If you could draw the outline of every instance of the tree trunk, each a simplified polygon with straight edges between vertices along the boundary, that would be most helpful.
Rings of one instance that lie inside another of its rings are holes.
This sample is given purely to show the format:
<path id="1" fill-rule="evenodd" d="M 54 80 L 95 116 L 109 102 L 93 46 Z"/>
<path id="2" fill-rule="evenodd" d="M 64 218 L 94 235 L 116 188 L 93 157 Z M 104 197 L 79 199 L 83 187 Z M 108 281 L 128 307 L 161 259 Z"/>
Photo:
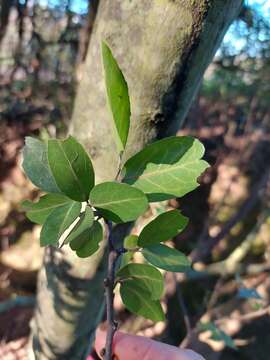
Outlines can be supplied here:
<path id="1" fill-rule="evenodd" d="M 2 40 L 5 35 L 7 26 L 8 25 L 9 17 L 12 5 L 13 5 L 13 0 L 1 0 L 0 3 L 1 6 L 0 11 L 0 43 L 1 45 Z"/>
<path id="2" fill-rule="evenodd" d="M 111 128 L 110 113 L 107 107 L 100 52 L 101 39 L 107 40 L 124 74 L 129 86 L 132 114 L 130 135 L 125 156 L 126 158 L 140 149 L 148 142 L 174 133 L 183 121 L 199 86 L 204 72 L 218 48 L 229 25 L 239 12 L 243 0 L 142 0 L 138 1 L 118 0 L 111 1 L 101 0 L 88 51 L 83 77 L 78 90 L 70 131 L 88 148 L 94 163 L 98 182 L 114 178 L 117 168 L 118 158 Z M 103 252 L 86 260 L 77 259 L 67 250 L 48 249 L 46 253 L 44 267 L 40 273 L 37 310 L 33 328 L 34 346 L 37 359 L 84 359 L 102 311 L 103 295 L 104 259 Z M 119 238 L 126 231 L 121 227 L 114 231 Z"/>

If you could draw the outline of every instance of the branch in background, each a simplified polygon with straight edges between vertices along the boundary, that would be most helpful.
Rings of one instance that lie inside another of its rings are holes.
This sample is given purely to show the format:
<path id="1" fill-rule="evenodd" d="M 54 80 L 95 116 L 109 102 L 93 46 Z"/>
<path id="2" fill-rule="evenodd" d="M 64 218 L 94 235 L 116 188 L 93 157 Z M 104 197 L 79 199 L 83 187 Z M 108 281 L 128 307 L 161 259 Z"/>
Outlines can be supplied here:
<path id="1" fill-rule="evenodd" d="M 84 62 L 86 58 L 87 52 L 88 47 L 91 36 L 93 29 L 94 24 L 96 17 L 97 12 L 99 3 L 99 0 L 89 0 L 88 2 L 88 6 L 89 10 L 87 15 L 86 24 L 82 29 L 80 38 L 79 51 L 79 64 Z"/>
<path id="2" fill-rule="evenodd" d="M 251 194 L 247 200 L 243 203 L 236 215 L 231 218 L 224 226 L 217 236 L 213 237 L 208 236 L 201 244 L 199 244 L 198 248 L 193 251 L 190 256 L 193 263 L 204 260 L 208 256 L 210 255 L 213 248 L 229 233 L 231 229 L 249 213 L 256 204 L 259 199 L 263 195 L 268 183 L 270 172 L 268 168 L 265 173 L 257 184 L 253 188 Z"/>
<path id="3" fill-rule="evenodd" d="M 173 273 L 173 277 L 175 282 L 176 288 L 176 292 L 179 304 L 182 311 L 184 321 L 186 329 L 186 338 L 190 339 L 188 338 L 191 336 L 192 328 L 188 312 L 183 296 L 181 288 L 181 284 L 177 281 L 177 278 L 175 273 Z M 184 344 L 181 344 L 181 347 L 185 347 Z"/>
<path id="4" fill-rule="evenodd" d="M 227 317 L 216 320 L 215 323 L 216 325 L 220 325 L 224 323 L 228 322 L 232 320 L 236 320 L 245 323 L 266 315 L 270 315 L 270 306 L 267 306 L 266 308 L 251 312 L 246 314 L 234 316 Z"/>
<path id="5" fill-rule="evenodd" d="M 216 263 L 211 264 L 207 266 L 207 272 L 212 273 L 221 272 L 222 276 L 230 275 L 234 274 L 240 270 L 241 266 L 241 262 L 248 253 L 262 225 L 265 221 L 269 215 L 269 208 L 262 213 L 254 227 L 243 242 L 230 254 L 226 260 Z"/>

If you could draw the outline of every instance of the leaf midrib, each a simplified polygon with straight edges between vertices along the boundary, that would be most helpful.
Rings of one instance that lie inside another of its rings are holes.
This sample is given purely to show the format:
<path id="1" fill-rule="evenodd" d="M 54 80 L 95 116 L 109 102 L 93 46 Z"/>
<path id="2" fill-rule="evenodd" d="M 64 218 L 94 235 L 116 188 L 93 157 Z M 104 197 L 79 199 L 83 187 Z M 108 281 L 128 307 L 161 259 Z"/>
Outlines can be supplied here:
<path id="1" fill-rule="evenodd" d="M 133 201 L 139 201 L 143 199 L 142 197 L 138 197 L 136 198 L 132 198 L 126 199 L 120 200 L 122 201 L 116 200 L 104 203 L 97 203 L 93 202 L 93 205 L 98 207 L 103 206 L 111 205 L 114 204 L 118 204 L 128 202 L 132 200 Z"/>
<path id="2" fill-rule="evenodd" d="M 168 163 L 168 165 L 165 169 L 161 170 L 158 169 L 154 171 L 149 172 L 145 172 L 140 175 L 135 175 L 127 177 L 124 177 L 124 180 L 141 179 L 153 176 L 154 175 L 158 174 L 158 175 L 166 173 L 171 172 L 174 170 L 181 169 L 179 168 L 184 168 L 187 166 L 192 165 L 197 162 L 200 161 L 204 161 L 201 159 L 197 159 L 197 160 L 176 166 L 170 166 Z M 189 168 L 188 170 L 190 170 Z"/>
<path id="3" fill-rule="evenodd" d="M 61 235 L 73 222 L 74 221 L 76 220 L 76 218 L 73 220 L 71 222 L 69 225 L 65 226 L 63 225 L 67 225 L 65 223 L 68 216 L 72 210 L 75 205 L 76 207 L 76 203 L 72 204 L 71 205 L 66 213 L 60 226 L 59 229 L 57 236 L 58 239 L 60 235 L 61 237 Z M 64 226 L 64 230 L 63 228 Z"/>
<path id="4" fill-rule="evenodd" d="M 31 212 L 34 212 L 47 211 L 47 210 L 61 206 L 62 206 L 69 203 L 70 201 L 71 200 L 67 200 L 61 203 L 57 203 L 57 204 L 46 207 L 40 208 L 36 208 L 30 209 L 27 211 Z"/>
<path id="5" fill-rule="evenodd" d="M 150 302 L 146 301 L 141 292 L 140 292 L 129 284 L 128 287 L 128 289 L 129 291 L 134 293 L 140 299 L 140 303 L 141 303 L 148 308 L 148 310 L 153 316 L 154 314 L 154 318 L 157 319 L 156 313 L 155 312 L 149 304 L 149 303 Z M 152 302 L 156 304 L 157 300 L 153 300 L 151 299 Z M 160 319 L 159 316 L 158 319 Z"/>
<path id="6" fill-rule="evenodd" d="M 58 144 L 63 152 L 64 156 L 66 159 L 69 165 L 70 165 L 71 171 L 74 177 L 76 182 L 77 182 L 79 189 L 80 187 L 80 191 L 86 198 L 86 194 L 83 188 L 82 187 L 78 177 L 77 176 L 77 175 L 74 170 L 71 163 L 64 150 L 63 145 L 62 143 L 58 142 Z"/>

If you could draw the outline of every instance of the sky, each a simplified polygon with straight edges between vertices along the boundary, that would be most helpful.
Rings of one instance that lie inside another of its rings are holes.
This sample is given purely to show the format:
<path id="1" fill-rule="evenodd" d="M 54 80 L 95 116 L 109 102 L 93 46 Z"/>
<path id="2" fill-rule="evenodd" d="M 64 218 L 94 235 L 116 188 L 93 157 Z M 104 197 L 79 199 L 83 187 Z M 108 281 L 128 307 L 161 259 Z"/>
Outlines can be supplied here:
<path id="1" fill-rule="evenodd" d="M 230 46 L 233 52 L 238 53 L 245 45 L 245 41 L 243 38 L 239 38 L 235 32 L 234 26 L 231 26 L 224 39 L 223 44 Z M 253 8 L 261 15 L 270 21 L 270 0 L 245 0 L 245 3 Z M 88 0 L 70 0 L 70 10 L 74 12 L 82 15 L 88 12 Z M 41 6 L 48 7 L 56 7 L 60 10 L 64 11 L 68 0 L 37 0 Z M 19 0 L 24 4 L 25 0 Z M 242 26 L 246 26 L 243 23 Z"/>
<path id="2" fill-rule="evenodd" d="M 251 6 L 257 9 L 261 14 L 270 18 L 270 0 L 246 0 L 246 3 Z M 71 0 L 71 10 L 78 13 L 82 14 L 87 12 L 88 0 Z M 66 1 L 60 0 L 37 0 L 39 1 L 41 5 L 54 7 L 56 6 L 61 7 L 61 6 L 65 7 L 65 5 Z M 20 0 L 23 2 L 26 0 Z"/>

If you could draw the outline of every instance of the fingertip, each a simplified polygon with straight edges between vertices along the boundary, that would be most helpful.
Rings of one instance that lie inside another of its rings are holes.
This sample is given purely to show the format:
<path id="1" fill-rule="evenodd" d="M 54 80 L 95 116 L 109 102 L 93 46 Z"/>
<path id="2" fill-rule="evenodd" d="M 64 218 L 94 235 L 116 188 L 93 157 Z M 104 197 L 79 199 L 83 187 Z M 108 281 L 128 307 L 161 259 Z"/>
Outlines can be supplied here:
<path id="1" fill-rule="evenodd" d="M 105 348 L 106 336 L 106 330 L 101 327 L 99 327 L 96 331 L 95 348 L 96 351 L 98 355 L 102 355 L 103 349 Z"/>
<path id="2" fill-rule="evenodd" d="M 187 354 L 189 355 L 192 360 L 205 360 L 202 356 L 192 350 L 188 349 L 186 349 Z"/>

